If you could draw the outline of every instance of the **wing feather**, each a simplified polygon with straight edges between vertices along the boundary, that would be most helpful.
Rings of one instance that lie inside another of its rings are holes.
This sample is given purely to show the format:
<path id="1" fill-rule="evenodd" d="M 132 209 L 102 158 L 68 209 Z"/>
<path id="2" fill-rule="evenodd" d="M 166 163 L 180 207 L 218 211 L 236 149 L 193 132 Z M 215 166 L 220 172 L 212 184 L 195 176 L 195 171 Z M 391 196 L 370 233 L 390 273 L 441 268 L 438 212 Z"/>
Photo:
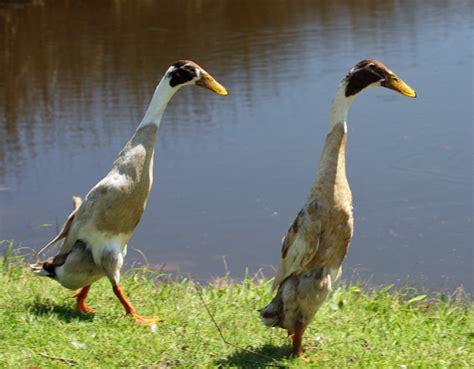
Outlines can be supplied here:
<path id="1" fill-rule="evenodd" d="M 51 246 L 67 236 L 69 232 L 71 226 L 74 220 L 76 212 L 82 203 L 82 202 L 81 198 L 77 196 L 73 196 L 72 198 L 73 204 L 73 208 L 74 208 L 70 215 L 68 217 L 65 223 L 61 229 L 56 236 L 41 249 L 38 253 L 39 254 L 43 253 L 44 252 Z"/>
<path id="2" fill-rule="evenodd" d="M 321 231 L 321 222 L 318 210 L 318 204 L 316 200 L 313 200 L 304 207 L 298 214 L 289 229 L 287 234 L 282 241 L 281 257 L 280 264 L 277 274 L 273 283 L 272 290 L 276 290 L 282 281 L 294 273 L 300 273 L 304 272 L 308 264 L 313 260 L 317 253 L 319 246 L 319 242 Z"/>

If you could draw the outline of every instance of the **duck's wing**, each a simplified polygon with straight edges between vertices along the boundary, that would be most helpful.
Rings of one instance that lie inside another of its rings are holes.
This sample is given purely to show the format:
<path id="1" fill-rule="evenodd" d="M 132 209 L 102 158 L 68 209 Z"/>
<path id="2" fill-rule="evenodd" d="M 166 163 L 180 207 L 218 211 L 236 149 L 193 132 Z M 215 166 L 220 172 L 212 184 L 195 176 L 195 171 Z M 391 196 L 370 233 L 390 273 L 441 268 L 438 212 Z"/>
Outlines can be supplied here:
<path id="1" fill-rule="evenodd" d="M 289 229 L 287 234 L 283 239 L 282 243 L 281 256 L 279 268 L 272 286 L 272 290 L 276 290 L 281 283 L 292 274 L 303 272 L 308 264 L 313 260 L 318 250 L 321 231 L 321 223 L 317 200 L 313 200 L 306 205 L 298 214 Z"/>
<path id="2" fill-rule="evenodd" d="M 76 196 L 72 196 L 73 206 L 74 209 L 68 217 L 66 221 L 61 229 L 58 234 L 41 249 L 38 253 L 39 254 L 45 252 L 48 248 L 62 239 L 66 237 L 74 220 L 75 215 L 82 203 L 82 199 L 80 197 Z"/>

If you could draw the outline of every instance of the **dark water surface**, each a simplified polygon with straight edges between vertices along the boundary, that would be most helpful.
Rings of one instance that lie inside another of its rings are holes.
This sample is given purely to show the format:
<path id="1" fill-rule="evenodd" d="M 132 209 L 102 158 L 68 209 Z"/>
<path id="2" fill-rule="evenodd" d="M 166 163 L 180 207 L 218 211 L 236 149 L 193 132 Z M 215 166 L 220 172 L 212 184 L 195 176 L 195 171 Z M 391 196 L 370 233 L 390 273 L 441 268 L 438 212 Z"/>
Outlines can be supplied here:
<path id="1" fill-rule="evenodd" d="M 464 286 L 472 292 L 473 202 L 472 193 L 473 145 L 473 3 L 469 1 L 299 1 L 217 0 L 183 1 L 38 1 L 0 2 L 0 239 L 11 239 L 37 250 L 51 237 L 70 211 L 72 194 L 84 195 L 109 169 L 114 158 L 139 123 L 157 82 L 170 63 L 183 58 L 196 60 L 229 89 L 230 97 L 222 98 L 197 88 L 186 88 L 174 98 L 165 115 L 156 146 L 154 187 L 145 214 L 129 244 L 128 262 L 140 257 L 132 248 L 141 249 L 153 264 L 166 263 L 166 269 L 203 279 L 224 273 L 223 256 L 234 277 L 261 269 L 270 277 L 279 260 L 280 240 L 304 202 L 314 175 L 329 122 L 329 106 L 339 81 L 356 62 L 369 56 L 380 59 L 418 91 L 418 99 L 412 100 L 385 89 L 373 89 L 360 95 L 349 112 L 348 175 L 354 195 L 355 233 L 344 268 L 346 279 L 356 274 L 378 283 L 396 282 L 417 284 L 438 290 Z M 37 228 L 46 223 L 53 226 Z"/>

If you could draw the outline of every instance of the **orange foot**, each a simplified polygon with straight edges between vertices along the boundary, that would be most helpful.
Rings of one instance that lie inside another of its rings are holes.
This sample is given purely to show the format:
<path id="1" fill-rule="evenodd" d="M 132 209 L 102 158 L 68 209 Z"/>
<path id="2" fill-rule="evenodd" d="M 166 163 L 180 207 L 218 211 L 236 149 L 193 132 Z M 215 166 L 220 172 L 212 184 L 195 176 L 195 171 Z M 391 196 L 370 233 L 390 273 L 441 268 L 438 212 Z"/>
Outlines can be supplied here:
<path id="1" fill-rule="evenodd" d="M 77 303 L 77 309 L 80 314 L 91 314 L 95 313 L 95 309 L 91 308 L 90 308 L 82 301 Z"/>
<path id="2" fill-rule="evenodd" d="M 319 361 L 318 359 L 314 358 L 308 358 L 302 355 L 300 357 L 299 355 L 299 360 L 305 363 L 315 363 Z"/>
<path id="3" fill-rule="evenodd" d="M 80 314 L 91 314 L 95 312 L 95 309 L 90 308 L 85 304 L 85 300 L 87 297 L 90 286 L 86 286 L 71 296 L 72 298 L 76 298 L 77 300 L 76 305 L 77 309 Z"/>
<path id="4" fill-rule="evenodd" d="M 304 363 L 316 363 L 320 361 L 320 359 L 316 358 L 308 358 L 306 357 L 302 354 L 297 355 L 291 354 L 290 357 L 291 358 L 297 359 Z"/>
<path id="5" fill-rule="evenodd" d="M 140 316 L 137 314 L 132 314 L 134 318 L 135 323 L 138 324 L 147 325 L 151 325 L 164 321 L 160 318 L 155 316 L 143 317 L 145 316 Z"/>

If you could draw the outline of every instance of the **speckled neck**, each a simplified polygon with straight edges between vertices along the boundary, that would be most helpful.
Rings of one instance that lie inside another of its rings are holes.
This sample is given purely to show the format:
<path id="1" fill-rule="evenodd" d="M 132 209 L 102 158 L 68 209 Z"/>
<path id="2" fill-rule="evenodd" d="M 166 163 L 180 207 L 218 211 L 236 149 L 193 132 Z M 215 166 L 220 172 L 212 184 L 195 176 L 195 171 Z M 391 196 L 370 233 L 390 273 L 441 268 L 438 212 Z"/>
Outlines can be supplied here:
<path id="1" fill-rule="evenodd" d="M 347 128 L 346 121 L 349 108 L 354 98 L 345 96 L 346 81 L 343 80 L 338 88 L 332 104 L 330 125 L 318 166 L 316 177 L 312 186 L 309 198 L 311 199 L 316 197 L 327 196 L 333 199 L 339 188 L 348 188 L 345 164 L 345 151 L 347 139 Z"/>

